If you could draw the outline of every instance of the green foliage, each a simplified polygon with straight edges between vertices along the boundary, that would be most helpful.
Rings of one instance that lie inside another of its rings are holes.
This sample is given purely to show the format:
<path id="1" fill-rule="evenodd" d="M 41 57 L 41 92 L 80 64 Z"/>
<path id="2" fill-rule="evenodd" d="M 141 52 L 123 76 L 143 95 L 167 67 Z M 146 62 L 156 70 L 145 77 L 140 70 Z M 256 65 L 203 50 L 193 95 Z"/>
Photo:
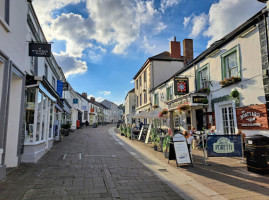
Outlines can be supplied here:
<path id="1" fill-rule="evenodd" d="M 235 90 L 230 93 L 232 94 L 230 94 L 232 98 L 238 98 L 239 96 L 239 92 L 236 90 Z"/>

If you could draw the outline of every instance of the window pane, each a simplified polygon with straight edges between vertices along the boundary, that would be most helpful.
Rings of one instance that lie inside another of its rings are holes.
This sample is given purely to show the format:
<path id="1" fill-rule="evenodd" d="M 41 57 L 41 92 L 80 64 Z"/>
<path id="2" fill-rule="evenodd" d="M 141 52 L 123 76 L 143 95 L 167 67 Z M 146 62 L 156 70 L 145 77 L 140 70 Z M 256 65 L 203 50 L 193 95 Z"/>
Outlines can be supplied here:
<path id="1" fill-rule="evenodd" d="M 7 0 L 0 0 L 0 15 L 3 20 L 5 17 L 5 1 Z"/>
<path id="2" fill-rule="evenodd" d="M 33 137 L 34 125 L 34 121 L 35 105 L 35 101 L 36 89 L 34 88 L 30 88 L 32 89 L 27 89 L 26 94 L 27 102 L 26 107 L 26 111 L 25 130 L 25 140 L 31 142 L 33 142 Z"/>
<path id="3" fill-rule="evenodd" d="M 38 109 L 37 113 L 38 111 L 37 117 L 37 121 L 36 136 L 36 141 L 39 141 L 40 139 L 40 131 L 41 127 L 42 119 L 41 113 L 43 108 L 42 101 L 42 95 L 39 90 L 38 95 Z"/>
<path id="4" fill-rule="evenodd" d="M 200 72 L 200 82 L 201 88 L 208 88 L 208 77 L 207 68 L 206 68 L 201 71 Z"/>
<path id="5" fill-rule="evenodd" d="M 229 77 L 233 76 L 237 77 L 238 75 L 238 68 L 237 57 L 237 53 L 235 50 L 235 52 L 225 57 L 225 66 L 227 75 L 225 76 Z"/>
<path id="6" fill-rule="evenodd" d="M 51 100 L 50 105 L 50 116 L 49 121 L 50 119 L 49 124 L 49 137 L 52 137 L 53 125 L 53 103 Z"/>

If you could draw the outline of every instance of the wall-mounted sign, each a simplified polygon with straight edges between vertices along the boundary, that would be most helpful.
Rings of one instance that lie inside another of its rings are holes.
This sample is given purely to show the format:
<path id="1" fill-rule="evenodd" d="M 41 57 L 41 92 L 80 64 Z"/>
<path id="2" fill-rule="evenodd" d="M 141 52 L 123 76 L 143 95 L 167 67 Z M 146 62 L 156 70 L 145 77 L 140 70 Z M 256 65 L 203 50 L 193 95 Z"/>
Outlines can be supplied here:
<path id="1" fill-rule="evenodd" d="M 51 44 L 41 43 L 29 43 L 29 56 L 40 57 L 50 57 L 51 55 Z"/>
<path id="2" fill-rule="evenodd" d="M 237 121 L 238 129 L 261 130 L 269 129 L 268 128 L 268 122 L 267 118 L 266 105 L 264 104 L 260 104 L 262 105 L 256 105 L 238 108 L 236 110 Z"/>
<path id="3" fill-rule="evenodd" d="M 68 91 L 68 83 L 67 82 L 63 82 L 63 91 Z"/>
<path id="4" fill-rule="evenodd" d="M 207 104 L 208 102 L 208 100 L 206 96 L 193 96 L 192 99 L 192 103 Z"/>
<path id="5" fill-rule="evenodd" d="M 239 135 L 210 135 L 208 136 L 207 137 L 207 153 L 208 157 L 241 157 L 242 155 L 242 151 L 241 136 Z"/>
<path id="6" fill-rule="evenodd" d="M 59 94 L 60 98 L 62 98 L 63 86 L 63 82 L 59 80 L 57 80 L 57 93 Z"/>
<path id="7" fill-rule="evenodd" d="M 73 99 L 73 104 L 78 104 L 78 99 L 76 98 Z"/>
<path id="8" fill-rule="evenodd" d="M 188 78 L 176 77 L 174 77 L 174 94 L 177 95 L 182 95 L 187 94 L 189 93 L 189 89 Z"/>

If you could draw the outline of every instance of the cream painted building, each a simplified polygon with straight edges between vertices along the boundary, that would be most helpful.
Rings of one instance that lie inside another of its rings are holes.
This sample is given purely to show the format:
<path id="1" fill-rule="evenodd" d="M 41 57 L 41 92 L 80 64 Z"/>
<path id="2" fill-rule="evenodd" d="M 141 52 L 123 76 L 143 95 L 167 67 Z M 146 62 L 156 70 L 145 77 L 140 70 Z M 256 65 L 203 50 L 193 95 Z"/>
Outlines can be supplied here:
<path id="1" fill-rule="evenodd" d="M 214 126 L 217 134 L 236 134 L 240 128 L 248 135 L 257 134 L 263 134 L 269 136 L 268 116 L 269 96 L 268 57 L 267 26 L 263 25 L 268 23 L 266 16 L 268 11 L 265 10 L 258 13 L 226 36 L 212 44 L 208 49 L 198 56 L 182 69 L 177 72 L 174 76 L 160 84 L 151 91 L 152 97 L 156 105 L 158 99 L 160 107 L 164 107 L 168 106 L 170 113 L 171 128 L 178 128 L 184 130 L 190 130 L 192 125 L 198 130 L 209 129 Z M 171 87 L 174 93 L 177 86 L 174 82 L 174 77 L 188 78 L 189 90 L 187 94 L 180 95 L 170 94 L 167 88 Z M 157 94 L 160 96 L 167 96 L 166 101 L 156 98 Z M 178 110 L 183 105 L 190 108 L 180 112 Z"/>
<path id="2" fill-rule="evenodd" d="M 136 112 L 137 114 L 143 111 L 149 112 L 153 105 L 153 101 L 150 95 L 150 91 L 157 86 L 168 79 L 179 70 L 183 68 L 186 63 L 193 59 L 193 41 L 190 39 L 185 39 L 183 42 L 183 50 L 184 56 L 181 55 L 181 51 L 180 42 L 176 41 L 176 37 L 174 40 L 170 42 L 170 52 L 164 52 L 155 56 L 148 58 L 144 64 L 134 77 L 135 83 Z M 144 125 L 148 123 L 145 118 Z M 164 98 L 164 96 L 159 96 L 160 99 Z"/>
<path id="3" fill-rule="evenodd" d="M 125 104 L 124 102 L 125 109 L 125 113 L 124 120 L 126 124 L 130 123 L 131 124 L 135 123 L 135 120 L 132 118 L 135 113 L 135 107 L 136 103 L 135 94 L 135 90 L 134 88 L 128 92 L 125 98 Z"/>

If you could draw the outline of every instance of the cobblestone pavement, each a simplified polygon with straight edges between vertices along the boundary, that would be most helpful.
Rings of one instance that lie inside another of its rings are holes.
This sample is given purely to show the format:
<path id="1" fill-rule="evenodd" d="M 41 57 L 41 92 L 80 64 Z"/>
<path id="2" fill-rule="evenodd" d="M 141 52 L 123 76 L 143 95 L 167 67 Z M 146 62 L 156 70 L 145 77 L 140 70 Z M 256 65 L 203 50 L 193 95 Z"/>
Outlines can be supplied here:
<path id="1" fill-rule="evenodd" d="M 156 200 L 161 199 L 171 200 L 175 199 L 178 200 L 182 198 L 152 172 L 150 171 L 130 154 L 108 134 L 108 130 L 112 126 L 100 126 L 97 128 L 86 128 L 76 131 L 69 136 L 64 138 L 64 141 L 57 144 L 36 164 L 24 164 L 6 177 L 8 178 L 0 183 L 0 199 L 10 200 L 13 199 L 58 199 L 139 199 L 152 199 Z"/>

